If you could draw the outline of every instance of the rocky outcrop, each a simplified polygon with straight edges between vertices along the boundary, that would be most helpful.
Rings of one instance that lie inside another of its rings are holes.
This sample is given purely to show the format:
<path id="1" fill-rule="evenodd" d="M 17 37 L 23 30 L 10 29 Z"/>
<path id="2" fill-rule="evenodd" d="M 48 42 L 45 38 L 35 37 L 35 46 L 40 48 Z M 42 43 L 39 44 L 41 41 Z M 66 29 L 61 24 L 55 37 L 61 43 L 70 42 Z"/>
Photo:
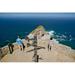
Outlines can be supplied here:
<path id="1" fill-rule="evenodd" d="M 67 61 L 75 62 L 75 50 L 71 49 L 72 48 L 65 45 L 61 44 L 56 41 L 56 39 L 53 39 L 51 43 L 51 48 L 52 46 L 51 51 L 48 51 L 48 47 L 47 49 L 48 45 L 48 44 L 50 36 L 44 34 L 46 34 L 45 28 L 41 25 L 39 26 L 30 33 L 31 34 L 36 35 L 36 34 L 41 38 L 39 39 L 38 37 L 37 43 L 38 41 L 38 46 L 45 47 L 45 49 L 40 49 L 38 50 L 38 54 L 41 58 L 42 59 L 38 61 L 43 62 L 52 62 L 50 61 L 57 62 L 69 62 Z M 7 62 L 14 61 L 19 62 L 17 61 L 22 62 L 20 61 L 25 62 L 23 61 L 27 62 L 31 62 L 32 61 L 33 53 L 32 51 L 28 53 L 26 52 L 35 48 L 31 46 L 25 49 L 25 51 L 23 52 L 19 50 L 17 44 L 16 43 L 12 43 L 14 44 L 14 50 L 13 54 L 9 54 L 9 51 L 7 46 L 6 46 L 2 48 L 3 54 L 4 57 L 0 60 L 3 62 L 3 61 Z M 26 44 L 26 41 L 23 39 L 24 44 Z M 41 36 L 42 35 L 44 36 Z"/>

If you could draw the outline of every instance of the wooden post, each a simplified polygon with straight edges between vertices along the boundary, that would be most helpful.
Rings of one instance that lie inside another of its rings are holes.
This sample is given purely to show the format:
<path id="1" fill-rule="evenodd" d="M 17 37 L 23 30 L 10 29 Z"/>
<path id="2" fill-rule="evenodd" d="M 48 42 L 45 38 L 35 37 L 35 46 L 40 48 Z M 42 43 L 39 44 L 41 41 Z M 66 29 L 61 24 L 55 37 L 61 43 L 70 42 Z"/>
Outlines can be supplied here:
<path id="1" fill-rule="evenodd" d="M 35 55 L 34 60 L 34 62 L 39 62 L 39 55 Z"/>

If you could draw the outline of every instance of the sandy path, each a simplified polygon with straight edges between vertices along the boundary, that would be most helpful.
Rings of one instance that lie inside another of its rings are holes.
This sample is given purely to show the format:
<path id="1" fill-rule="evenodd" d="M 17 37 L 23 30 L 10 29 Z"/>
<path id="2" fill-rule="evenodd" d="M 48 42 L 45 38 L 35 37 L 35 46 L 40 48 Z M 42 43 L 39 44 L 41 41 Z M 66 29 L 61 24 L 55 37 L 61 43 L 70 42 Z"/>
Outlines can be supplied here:
<path id="1" fill-rule="evenodd" d="M 43 58 L 38 61 L 43 62 L 66 62 L 70 61 L 68 62 L 73 61 L 71 62 L 75 61 L 75 50 L 74 52 L 70 51 L 71 50 L 67 47 L 66 46 L 64 47 L 65 46 L 57 43 L 56 44 L 53 40 L 53 45 L 51 51 L 48 51 L 47 47 L 48 43 L 48 39 L 49 38 L 45 37 L 47 39 L 41 40 L 43 39 L 38 40 L 39 47 L 40 46 L 45 47 L 45 49 L 42 49 L 38 50 L 38 56 L 39 54 L 40 58 Z M 21 51 L 18 49 L 13 52 L 13 54 L 8 54 L 2 58 L 1 62 L 32 62 L 33 52 L 29 52 L 29 53 L 26 52 L 34 48 L 31 47 L 26 49 L 24 50 L 26 51 Z"/>

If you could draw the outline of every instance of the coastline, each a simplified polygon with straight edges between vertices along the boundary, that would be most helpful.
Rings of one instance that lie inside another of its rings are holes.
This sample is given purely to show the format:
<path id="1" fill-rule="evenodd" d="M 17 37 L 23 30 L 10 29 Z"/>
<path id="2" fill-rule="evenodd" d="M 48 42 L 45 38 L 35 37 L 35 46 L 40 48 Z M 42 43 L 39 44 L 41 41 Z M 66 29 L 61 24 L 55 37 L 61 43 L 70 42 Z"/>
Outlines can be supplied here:
<path id="1" fill-rule="evenodd" d="M 67 60 L 63 60 L 63 59 L 61 59 L 61 61 L 69 61 L 67 58 L 67 57 L 73 60 L 72 61 L 75 61 L 75 50 L 68 46 L 64 45 L 60 43 L 56 39 L 53 39 L 53 42 L 52 42 L 54 45 L 53 45 L 53 50 L 56 53 L 55 55 L 58 57 L 58 56 L 61 56 L 62 55 L 62 56 L 68 56 L 66 57 Z M 5 51 L 3 52 L 3 58 L 2 57 L 3 61 L 6 59 L 3 59 L 6 56 L 9 54 L 8 46 L 6 45 L 6 46 L 2 47 L 2 49 Z M 44 27 L 42 25 L 38 27 L 29 34 L 36 34 L 37 31 L 39 30 L 42 30 L 43 33 L 45 33 L 46 31 L 45 31 Z M 43 40 L 43 41 L 41 41 L 41 39 L 38 40 L 39 41 L 39 44 L 38 45 L 40 45 L 40 46 L 46 46 L 44 45 L 45 42 L 47 44 L 48 40 L 46 39 Z M 18 50 L 18 47 L 17 44 L 15 42 L 13 43 L 14 44 L 14 53 L 15 51 Z M 22 39 L 23 43 L 26 44 L 26 42 L 25 39 Z M 58 53 L 60 53 L 59 55 Z M 64 54 L 62 55 L 62 53 Z M 51 60 L 49 60 L 50 62 Z M 59 59 L 58 61 L 60 61 Z M 45 37 L 46 38 L 47 36 Z M 62 58 L 62 57 L 59 57 Z M 44 42 L 42 43 L 42 42 Z M 27 50 L 29 50 L 27 49 Z M 57 53 L 57 52 L 59 52 Z M 58 54 L 58 55 L 57 54 Z M 54 56 L 54 55 L 53 55 Z M 65 59 L 65 58 L 64 58 Z M 1 61 L 2 61 L 2 60 Z M 44 60 L 45 61 L 45 60 Z M 47 60 L 48 61 L 48 60 Z M 54 60 L 53 60 L 54 61 Z M 57 61 L 57 60 L 56 60 Z M 71 61 L 71 60 L 70 61 Z"/>

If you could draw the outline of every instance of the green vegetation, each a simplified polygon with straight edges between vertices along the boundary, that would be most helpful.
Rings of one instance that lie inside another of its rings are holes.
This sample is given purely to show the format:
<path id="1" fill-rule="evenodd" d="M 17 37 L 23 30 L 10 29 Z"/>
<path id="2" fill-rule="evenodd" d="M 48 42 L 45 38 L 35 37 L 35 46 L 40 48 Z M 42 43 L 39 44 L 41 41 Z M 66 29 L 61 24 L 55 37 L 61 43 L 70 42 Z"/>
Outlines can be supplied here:
<path id="1" fill-rule="evenodd" d="M 40 25 L 30 33 L 32 34 L 37 30 L 41 29 L 45 30 L 45 28 L 41 25 Z"/>

